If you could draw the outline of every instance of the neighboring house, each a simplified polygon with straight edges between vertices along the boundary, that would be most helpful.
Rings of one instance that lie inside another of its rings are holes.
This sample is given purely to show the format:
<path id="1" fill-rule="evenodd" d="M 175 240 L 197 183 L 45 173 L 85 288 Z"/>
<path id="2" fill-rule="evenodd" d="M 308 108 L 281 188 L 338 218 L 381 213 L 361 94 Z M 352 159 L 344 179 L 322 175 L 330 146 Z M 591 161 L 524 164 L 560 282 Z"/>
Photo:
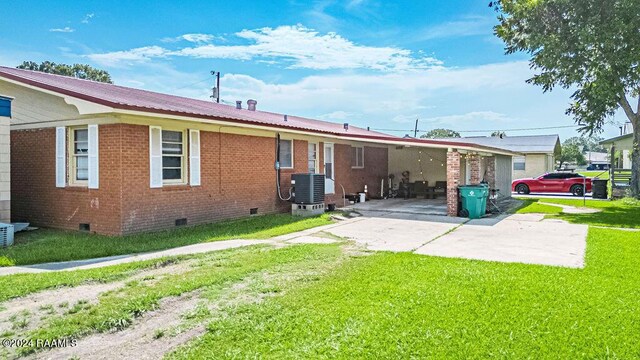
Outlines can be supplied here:
<path id="1" fill-rule="evenodd" d="M 11 178 L 10 171 L 10 130 L 11 106 L 13 98 L 8 96 L 0 95 L 0 222 L 7 223 L 11 221 L 10 204 L 11 195 L 10 194 L 10 182 Z"/>
<path id="2" fill-rule="evenodd" d="M 555 170 L 556 157 L 560 156 L 561 150 L 560 140 L 558 135 L 532 135 L 534 136 L 472 137 L 464 137 L 456 140 L 513 151 L 522 154 L 517 156 L 513 156 L 512 173 L 512 179 L 536 177 Z"/>
<path id="3" fill-rule="evenodd" d="M 610 163 L 609 158 L 609 154 L 605 152 L 599 152 L 587 151 L 583 154 L 587 164 L 587 170 L 605 170 L 609 168 Z"/>
<path id="4" fill-rule="evenodd" d="M 362 192 L 366 186 L 371 198 L 380 197 L 388 186 L 388 174 L 401 174 L 411 166 L 414 178 L 419 170 L 430 181 L 446 181 L 447 214 L 456 216 L 458 208 L 457 185 L 466 182 L 465 171 L 470 174 L 468 182 L 479 183 L 481 173 L 486 174 L 491 185 L 504 187 L 510 183 L 511 174 L 505 164 L 511 164 L 512 151 L 458 141 L 405 139 L 352 126 L 256 110 L 256 102 L 249 99 L 247 108 L 231 106 L 91 81 L 10 68 L 0 67 L 0 92 L 14 97 L 11 125 L 12 179 L 12 217 L 14 221 L 27 221 L 37 226 L 84 230 L 114 235 L 169 228 L 179 225 L 203 223 L 250 215 L 290 211 L 290 203 L 279 198 L 276 185 L 280 187 L 285 198 L 289 192 L 291 174 L 313 172 L 325 174 L 326 202 L 342 206 L 343 194 Z M 276 137 L 280 134 L 281 182 L 276 184 L 275 157 Z"/>
<path id="5" fill-rule="evenodd" d="M 600 144 L 608 148 L 610 153 L 612 145 L 615 149 L 615 155 L 614 164 L 616 168 L 627 169 L 631 169 L 631 154 L 633 147 L 633 136 L 631 123 L 626 123 L 621 129 L 621 135 L 601 141 Z"/>

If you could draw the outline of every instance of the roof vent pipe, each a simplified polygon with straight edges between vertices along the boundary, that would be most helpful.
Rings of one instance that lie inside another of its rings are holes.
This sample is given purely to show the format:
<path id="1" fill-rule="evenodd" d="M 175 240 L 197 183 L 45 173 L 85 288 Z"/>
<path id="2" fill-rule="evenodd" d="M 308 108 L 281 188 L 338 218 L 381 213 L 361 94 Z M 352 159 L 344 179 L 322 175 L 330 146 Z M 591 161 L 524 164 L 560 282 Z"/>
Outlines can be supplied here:
<path id="1" fill-rule="evenodd" d="M 288 120 L 288 115 L 286 114 L 284 114 L 284 121 L 287 122 Z"/>
<path id="2" fill-rule="evenodd" d="M 344 123 L 343 127 L 344 125 L 344 130 L 347 131 L 348 131 L 349 127 L 349 124 L 348 123 Z"/>
<path id="3" fill-rule="evenodd" d="M 247 100 L 248 108 L 248 110 L 253 111 L 257 110 L 256 109 L 257 101 L 252 99 L 248 99 L 250 100 Z"/>
<path id="4" fill-rule="evenodd" d="M 242 101 L 238 101 L 240 100 L 236 101 L 236 109 L 242 109 Z"/>

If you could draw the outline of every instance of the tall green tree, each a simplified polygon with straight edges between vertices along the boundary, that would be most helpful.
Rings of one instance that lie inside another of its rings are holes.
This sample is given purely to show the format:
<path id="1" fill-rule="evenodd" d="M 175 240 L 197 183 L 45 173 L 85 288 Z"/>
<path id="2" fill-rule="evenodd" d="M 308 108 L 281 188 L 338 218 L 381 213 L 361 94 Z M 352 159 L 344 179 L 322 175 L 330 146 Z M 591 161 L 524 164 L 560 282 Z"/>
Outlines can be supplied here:
<path id="1" fill-rule="evenodd" d="M 32 61 L 25 61 L 16 68 L 43 72 L 47 73 L 60 75 L 107 83 L 113 83 L 110 74 L 104 70 L 93 68 L 92 66 L 85 64 L 74 64 L 72 65 L 55 63 L 49 61 L 45 61 L 39 64 Z"/>
<path id="2" fill-rule="evenodd" d="M 640 91 L 640 5 L 637 0 L 500 0 L 489 3 L 498 13 L 499 24 L 495 28 L 495 34 L 505 42 L 507 55 L 522 51 L 530 55 L 530 66 L 537 72 L 528 82 L 542 87 L 544 93 L 558 86 L 577 90 L 571 95 L 572 103 L 566 113 L 572 116 L 582 132 L 588 134 L 601 132 L 606 119 L 622 107 L 633 128 L 631 194 L 640 198 L 640 99 L 636 99 Z"/>
<path id="3" fill-rule="evenodd" d="M 582 148 L 576 144 L 571 142 L 566 142 L 562 144 L 560 156 L 557 159 L 559 168 L 566 163 L 574 163 L 581 166 L 586 164 L 586 159 L 582 152 Z"/>
<path id="4" fill-rule="evenodd" d="M 602 137 L 594 135 L 595 136 L 579 136 L 571 137 L 565 140 L 563 144 L 574 144 L 584 151 L 601 152 L 606 152 L 606 148 L 599 143 L 604 139 Z"/>
<path id="5" fill-rule="evenodd" d="M 437 129 L 433 129 L 422 135 L 421 134 L 421 138 L 427 138 L 431 139 L 436 138 L 459 138 L 461 137 L 460 133 L 450 129 L 438 128 Z"/>

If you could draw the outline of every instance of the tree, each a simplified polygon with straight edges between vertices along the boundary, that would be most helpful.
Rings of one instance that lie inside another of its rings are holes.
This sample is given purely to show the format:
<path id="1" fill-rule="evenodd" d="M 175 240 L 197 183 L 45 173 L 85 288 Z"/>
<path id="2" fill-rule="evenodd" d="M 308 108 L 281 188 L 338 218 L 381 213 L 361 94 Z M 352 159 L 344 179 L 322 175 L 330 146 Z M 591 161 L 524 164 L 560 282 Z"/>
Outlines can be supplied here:
<path id="1" fill-rule="evenodd" d="M 561 154 L 558 158 L 559 164 L 557 165 L 561 168 L 564 163 L 575 163 L 578 165 L 585 165 L 586 161 L 581 148 L 577 145 L 573 143 L 568 143 L 564 142 L 561 149 Z"/>
<path id="2" fill-rule="evenodd" d="M 457 132 L 453 130 L 441 128 L 436 128 L 438 129 L 433 129 L 422 135 L 421 134 L 421 138 L 427 138 L 431 139 L 436 138 L 459 138 L 461 137 L 460 133 Z"/>
<path id="3" fill-rule="evenodd" d="M 49 61 L 45 61 L 39 64 L 32 61 L 25 61 L 16 68 L 30 70 L 53 74 L 54 74 L 90 80 L 112 84 L 111 76 L 107 71 L 94 68 L 92 66 L 84 64 L 75 64 L 71 65 L 65 64 L 59 64 Z"/>
<path id="4" fill-rule="evenodd" d="M 635 197 L 640 196 L 640 97 L 634 107 L 629 101 L 640 94 L 640 35 L 640 14 L 637 0 L 575 0 L 548 0 L 542 1 L 520 0 L 499 0 L 489 3 L 498 13 L 499 24 L 495 28 L 495 34 L 505 42 L 507 55 L 522 51 L 530 55 L 530 66 L 537 72 L 528 82 L 542 87 L 544 92 L 550 91 L 557 86 L 567 89 L 577 89 L 571 96 L 572 103 L 565 113 L 572 116 L 582 132 L 590 135 L 601 132 L 607 117 L 613 115 L 621 107 L 632 125 L 633 135 L 631 194 Z"/>
<path id="5" fill-rule="evenodd" d="M 606 148 L 599 143 L 604 139 L 599 136 L 575 136 L 565 140 L 564 144 L 574 144 L 584 151 L 601 152 L 607 152 Z"/>
<path id="6" fill-rule="evenodd" d="M 502 138 L 506 137 L 506 133 L 502 131 L 493 131 L 490 136 L 493 137 L 498 137 Z"/>

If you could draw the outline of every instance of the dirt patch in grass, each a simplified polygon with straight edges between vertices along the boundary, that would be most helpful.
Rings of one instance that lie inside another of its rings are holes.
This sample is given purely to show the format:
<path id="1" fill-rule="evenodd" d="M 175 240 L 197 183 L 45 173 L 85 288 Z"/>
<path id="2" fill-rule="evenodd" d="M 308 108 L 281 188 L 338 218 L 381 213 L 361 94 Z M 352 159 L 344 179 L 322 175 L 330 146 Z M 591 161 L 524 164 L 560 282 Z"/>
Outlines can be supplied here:
<path id="1" fill-rule="evenodd" d="M 183 314 L 195 308 L 200 299 L 199 293 L 196 292 L 177 297 L 164 298 L 160 303 L 159 309 L 147 313 L 138 321 L 131 326 L 121 331 L 95 334 L 79 340 L 75 347 L 59 348 L 40 354 L 34 354 L 31 358 L 38 358 L 43 357 L 50 358 L 111 359 L 160 359 L 164 353 L 173 348 L 204 332 L 204 326 L 192 329 L 174 336 L 164 336 L 162 330 L 168 327 L 176 326 L 181 323 Z"/>
<path id="2" fill-rule="evenodd" d="M 9 335 L 16 336 L 37 328 L 42 322 L 53 316 L 72 314 L 81 310 L 85 310 L 97 303 L 100 295 L 122 288 L 133 282 L 141 281 L 149 283 L 154 282 L 169 274 L 180 274 L 189 270 L 194 261 L 185 261 L 176 263 L 172 261 L 163 263 L 157 267 L 141 271 L 124 280 L 106 283 L 90 283 L 74 287 L 65 287 L 34 293 L 21 298 L 15 298 L 0 305 L 2 309 L 0 316 L 0 335 Z"/>

